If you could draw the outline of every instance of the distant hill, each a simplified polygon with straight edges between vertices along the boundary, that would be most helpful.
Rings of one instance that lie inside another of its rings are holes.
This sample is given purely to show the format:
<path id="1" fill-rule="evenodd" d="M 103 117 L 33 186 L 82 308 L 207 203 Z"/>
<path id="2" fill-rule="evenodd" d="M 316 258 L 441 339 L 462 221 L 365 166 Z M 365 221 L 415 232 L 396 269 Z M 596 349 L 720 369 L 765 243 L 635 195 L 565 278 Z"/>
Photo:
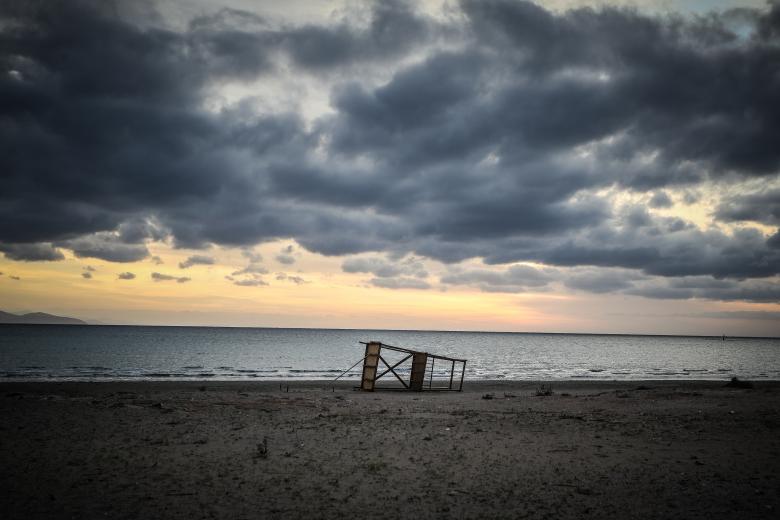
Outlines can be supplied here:
<path id="1" fill-rule="evenodd" d="M 0 324 L 47 324 L 70 325 L 87 325 L 87 323 L 81 320 L 73 318 L 57 316 L 39 312 L 30 313 L 21 315 L 17 315 L 0 311 Z"/>

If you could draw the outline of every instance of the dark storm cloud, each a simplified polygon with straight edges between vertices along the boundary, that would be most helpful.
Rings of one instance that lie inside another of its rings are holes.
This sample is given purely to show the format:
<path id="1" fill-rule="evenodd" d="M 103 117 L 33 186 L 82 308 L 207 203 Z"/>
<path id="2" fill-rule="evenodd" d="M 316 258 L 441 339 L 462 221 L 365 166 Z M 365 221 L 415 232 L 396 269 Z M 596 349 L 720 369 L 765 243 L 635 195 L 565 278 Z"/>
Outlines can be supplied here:
<path id="1" fill-rule="evenodd" d="M 62 252 L 55 248 L 51 244 L 45 243 L 9 244 L 0 242 L 0 249 L 8 259 L 20 261 L 56 261 L 64 259 Z"/>
<path id="2" fill-rule="evenodd" d="M 767 246 L 773 249 L 780 249 L 780 231 L 778 231 L 778 232 L 771 236 L 767 241 Z"/>
<path id="3" fill-rule="evenodd" d="M 635 273 L 616 270 L 590 270 L 585 272 L 575 272 L 565 278 L 564 282 L 564 286 L 574 289 L 597 294 L 616 292 L 633 287 L 633 280 L 638 277 Z"/>
<path id="4" fill-rule="evenodd" d="M 659 191 L 654 193 L 650 199 L 648 205 L 653 208 L 668 208 L 674 205 L 669 196 L 665 191 Z"/>
<path id="5" fill-rule="evenodd" d="M 342 271 L 349 273 L 370 273 L 379 278 L 391 278 L 403 275 L 419 278 L 426 278 L 428 273 L 424 265 L 420 260 L 413 257 L 397 261 L 375 257 L 364 257 L 360 258 L 352 258 L 345 260 L 342 264 Z"/>
<path id="6" fill-rule="evenodd" d="M 71 249 L 77 258 L 96 258 L 111 262 L 120 262 L 125 263 L 139 261 L 149 256 L 149 252 L 145 244 L 129 244 L 122 241 L 121 237 L 114 233 L 100 232 L 65 241 L 59 242 L 58 246 Z"/>
<path id="7" fill-rule="evenodd" d="M 349 258 L 342 263 L 342 271 L 349 273 L 371 273 L 375 276 L 367 281 L 370 285 L 381 288 L 394 289 L 430 289 L 431 285 L 424 279 L 428 277 L 428 272 L 420 259 L 413 257 L 403 258 L 403 254 L 398 257 L 389 254 L 387 258 L 373 257 L 367 257 Z"/>
<path id="8" fill-rule="evenodd" d="M 444 284 L 453 285 L 464 285 L 477 287 L 486 292 L 523 292 L 530 289 L 540 290 L 549 284 L 553 279 L 550 275 L 544 271 L 530 266 L 520 265 L 514 265 L 502 272 L 498 271 L 478 269 L 455 272 L 442 277 L 440 281 Z"/>
<path id="9" fill-rule="evenodd" d="M 715 319 L 737 319 L 741 320 L 745 319 L 752 320 L 767 320 L 776 322 L 780 321 L 780 312 L 754 311 L 723 311 L 719 312 L 703 313 L 699 315 L 695 315 L 692 317 L 698 317 L 698 316 Z"/>
<path id="10" fill-rule="evenodd" d="M 701 275 L 710 275 L 716 278 L 757 278 L 774 276 L 780 272 L 780 251 L 767 247 L 765 235 L 753 228 L 737 229 L 730 235 L 714 229 L 703 231 L 691 226 L 680 226 L 677 218 L 656 218 L 640 227 L 630 223 L 607 226 L 589 231 L 572 240 L 550 247 L 545 247 L 535 259 L 544 263 L 562 266 L 589 265 L 603 267 L 619 267 L 636 269 L 648 274 L 669 277 Z"/>
<path id="11" fill-rule="evenodd" d="M 188 257 L 185 261 L 179 263 L 179 269 L 185 269 L 191 267 L 195 265 L 213 265 L 215 262 L 215 258 L 210 256 L 204 255 L 193 255 Z"/>
<path id="12" fill-rule="evenodd" d="M 529 266 L 514 266 L 500 271 L 472 270 L 442 277 L 442 284 L 473 286 L 487 292 L 517 292 L 545 290 L 557 281 L 561 281 L 568 288 L 588 293 L 601 294 L 611 293 L 638 296 L 651 299 L 671 299 L 682 300 L 701 299 L 723 301 L 746 301 L 760 303 L 780 303 L 780 281 L 776 278 L 769 281 L 717 279 L 704 275 L 683 276 L 678 278 L 662 278 L 640 274 L 635 271 L 619 268 L 564 268 L 539 270 Z"/>
<path id="13" fill-rule="evenodd" d="M 727 285 L 717 286 L 681 286 L 672 281 L 664 280 L 657 280 L 642 286 L 626 290 L 626 294 L 638 295 L 646 298 L 663 299 L 701 299 L 725 301 L 746 301 L 758 303 L 780 303 L 780 282 L 765 282 L 757 283 L 756 281 L 736 282 Z"/>
<path id="14" fill-rule="evenodd" d="M 273 36 L 262 30 L 265 24 L 262 19 L 247 12 L 231 9 L 223 9 L 214 16 L 203 16 L 193 19 L 189 26 L 189 31 L 186 35 L 186 48 L 192 60 L 203 68 L 203 73 L 223 78 L 237 77 L 252 80 L 258 73 L 270 70 L 273 66 L 268 50 L 273 42 Z"/>
<path id="15" fill-rule="evenodd" d="M 403 277 L 389 278 L 381 277 L 383 278 L 373 278 L 368 282 L 372 285 L 376 287 L 390 289 L 429 289 L 431 285 L 427 282 L 418 278 Z"/>
<path id="16" fill-rule="evenodd" d="M 411 8 L 409 3 L 397 0 L 385 0 L 375 4 L 371 10 L 369 24 L 365 27 L 355 27 L 346 19 L 334 27 L 309 25 L 280 32 L 279 36 L 283 46 L 289 53 L 296 64 L 306 68 L 321 69 L 368 60 L 380 60 L 399 56 L 430 36 L 433 25 L 429 20 L 417 15 Z"/>
<path id="17" fill-rule="evenodd" d="M 587 265 L 603 267 L 622 267 L 639 269 L 657 262 L 661 261 L 661 254 L 656 248 L 643 246 L 631 247 L 593 244 L 593 246 L 567 243 L 544 252 L 540 259 L 547 263 L 560 266 L 570 266 Z"/>
<path id="18" fill-rule="evenodd" d="M 462 4 L 481 41 L 503 43 L 507 59 L 530 71 L 544 82 L 554 81 L 555 74 L 570 69 L 605 73 L 610 79 L 601 87 L 575 81 L 561 89 L 552 89 L 543 101 L 558 100 L 560 104 L 543 103 L 539 112 L 545 112 L 545 105 L 557 107 L 542 133 L 560 142 L 574 133 L 579 141 L 587 137 L 603 137 L 606 132 L 625 130 L 635 152 L 658 147 L 662 158 L 672 162 L 683 160 L 705 161 L 719 175 L 734 169 L 749 175 L 773 175 L 780 163 L 773 136 L 778 130 L 780 101 L 775 70 L 780 54 L 777 43 L 778 5 L 773 3 L 767 15 L 757 15 L 759 28 L 749 37 L 741 36 L 731 25 L 732 12 L 694 19 L 648 17 L 635 11 L 614 8 L 573 10 L 557 15 L 531 3 L 503 1 L 472 1 Z M 577 120 L 569 117 L 557 120 L 557 114 L 585 114 L 596 108 L 599 116 L 576 124 L 567 131 L 561 123 Z M 545 129 L 563 131 L 563 140 Z M 601 95 L 606 95 L 609 102 L 599 107 Z"/>
<path id="19" fill-rule="evenodd" d="M 527 1 L 464 1 L 453 15 L 436 21 L 415 10 L 413 3 L 381 2 L 329 24 L 278 26 L 255 14 L 227 9 L 194 18 L 179 31 L 156 19 L 126 16 L 123 2 L 69 1 L 0 4 L 0 248 L 9 259 L 62 259 L 54 246 L 73 250 L 74 255 L 127 263 L 148 257 L 147 242 L 169 240 L 178 247 L 251 246 L 263 241 L 293 238 L 306 249 L 328 255 L 366 253 L 414 254 L 449 262 L 482 256 L 489 265 L 533 261 L 555 266 L 617 268 L 665 277 L 701 276 L 740 279 L 776 276 L 780 267 L 778 240 L 748 229 L 732 233 L 698 229 L 680 218 L 660 217 L 643 207 L 617 207 L 608 189 L 646 192 L 650 209 L 671 207 L 671 191 L 693 204 L 705 179 L 733 185 L 776 180 L 780 162 L 776 136 L 780 134 L 780 4 L 693 17 L 655 17 L 622 8 L 578 9 L 554 13 Z M 311 121 L 252 82 L 285 71 L 328 91 L 332 111 Z M 776 189 L 750 195 L 724 196 L 716 213 L 718 219 L 778 225 Z M 224 84 L 247 86 L 275 110 L 259 113 L 249 99 L 221 109 L 206 109 Z M 416 273 L 377 275 L 382 266 L 350 266 L 357 272 L 371 272 L 385 286 L 424 285 Z M 630 288 L 594 277 L 561 279 L 573 287 L 597 292 Z M 462 280 L 488 290 L 504 285 L 516 291 L 531 286 L 526 282 Z M 671 288 L 678 293 L 711 294 L 702 289 Z M 253 276 L 235 283 L 260 285 Z"/>
<path id="20" fill-rule="evenodd" d="M 117 228 L 118 237 L 121 242 L 132 244 L 139 244 L 147 240 L 161 241 L 167 238 L 167 232 L 156 223 L 152 221 L 139 219 L 133 219 L 124 222 Z"/>
<path id="21" fill-rule="evenodd" d="M 763 223 L 769 225 L 780 225 L 780 189 L 766 191 L 729 197 L 722 201 L 718 207 L 715 214 L 716 218 L 722 221 L 751 221 Z"/>
<path id="22" fill-rule="evenodd" d="M 219 190 L 223 183 L 211 173 L 223 169 L 223 153 L 200 151 L 206 142 L 211 150 L 228 133 L 219 121 L 199 108 L 203 87 L 212 79 L 260 73 L 265 67 L 250 67 L 244 61 L 222 64 L 220 56 L 231 51 L 211 42 L 218 33 L 229 39 L 235 32 L 181 33 L 152 28 L 143 28 L 116 17 L 116 11 L 103 2 L 51 2 L 5 3 L 0 10 L 4 23 L 0 38 L 2 73 L 0 77 L 0 131 L 4 177 L 0 224 L 0 239 L 10 241 L 32 241 L 68 238 L 86 233 L 111 230 L 143 218 L 147 212 L 202 200 Z"/>

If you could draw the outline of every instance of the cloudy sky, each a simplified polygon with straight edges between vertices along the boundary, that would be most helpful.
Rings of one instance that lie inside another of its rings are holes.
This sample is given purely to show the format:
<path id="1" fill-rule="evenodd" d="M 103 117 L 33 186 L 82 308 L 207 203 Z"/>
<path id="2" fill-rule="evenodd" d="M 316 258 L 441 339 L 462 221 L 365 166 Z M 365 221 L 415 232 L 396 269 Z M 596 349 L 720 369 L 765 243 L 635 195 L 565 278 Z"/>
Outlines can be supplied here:
<path id="1" fill-rule="evenodd" d="M 611 2 L 440 1 L 430 2 L 198 1 L 10 1 L 0 3 L 0 307 L 14 312 L 38 310 L 115 323 L 596 332 L 780 335 L 780 3 L 705 1 Z"/>

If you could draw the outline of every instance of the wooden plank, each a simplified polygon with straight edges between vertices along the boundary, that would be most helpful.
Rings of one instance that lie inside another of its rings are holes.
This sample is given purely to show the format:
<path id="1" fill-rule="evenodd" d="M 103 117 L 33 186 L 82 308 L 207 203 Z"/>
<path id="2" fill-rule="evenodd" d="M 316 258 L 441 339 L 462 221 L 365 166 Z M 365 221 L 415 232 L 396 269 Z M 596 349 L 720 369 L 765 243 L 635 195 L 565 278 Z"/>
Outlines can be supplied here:
<path id="1" fill-rule="evenodd" d="M 413 355 L 411 375 L 409 389 L 415 391 L 421 391 L 423 386 L 425 375 L 428 355 L 423 352 L 415 352 Z"/>
<path id="2" fill-rule="evenodd" d="M 375 387 L 377 369 L 379 362 L 381 347 L 381 343 L 377 342 L 369 342 L 366 346 L 364 360 L 361 385 L 361 389 L 365 391 L 373 391 Z"/>

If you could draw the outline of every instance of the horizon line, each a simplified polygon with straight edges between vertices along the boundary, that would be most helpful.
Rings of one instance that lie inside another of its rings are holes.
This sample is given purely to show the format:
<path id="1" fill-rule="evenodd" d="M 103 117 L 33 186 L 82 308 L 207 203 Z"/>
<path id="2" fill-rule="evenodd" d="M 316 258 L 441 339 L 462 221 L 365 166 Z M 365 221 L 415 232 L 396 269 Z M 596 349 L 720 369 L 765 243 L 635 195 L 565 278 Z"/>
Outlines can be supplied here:
<path id="1" fill-rule="evenodd" d="M 494 334 L 545 335 L 598 336 L 662 337 L 736 339 L 757 339 L 780 340 L 778 336 L 754 336 L 734 335 L 674 334 L 626 333 L 592 332 L 553 332 L 531 331 L 501 331 L 479 330 L 451 330 L 429 329 L 395 329 L 373 328 L 344 328 L 334 327 L 330 328 L 316 327 L 286 327 L 264 326 L 220 325 L 214 325 L 136 324 L 95 323 L 73 324 L 15 323 L 2 323 L 0 326 L 54 326 L 77 327 L 138 327 L 193 328 L 259 329 L 282 330 L 299 330 L 350 331 L 402 332 L 425 333 Z"/>

